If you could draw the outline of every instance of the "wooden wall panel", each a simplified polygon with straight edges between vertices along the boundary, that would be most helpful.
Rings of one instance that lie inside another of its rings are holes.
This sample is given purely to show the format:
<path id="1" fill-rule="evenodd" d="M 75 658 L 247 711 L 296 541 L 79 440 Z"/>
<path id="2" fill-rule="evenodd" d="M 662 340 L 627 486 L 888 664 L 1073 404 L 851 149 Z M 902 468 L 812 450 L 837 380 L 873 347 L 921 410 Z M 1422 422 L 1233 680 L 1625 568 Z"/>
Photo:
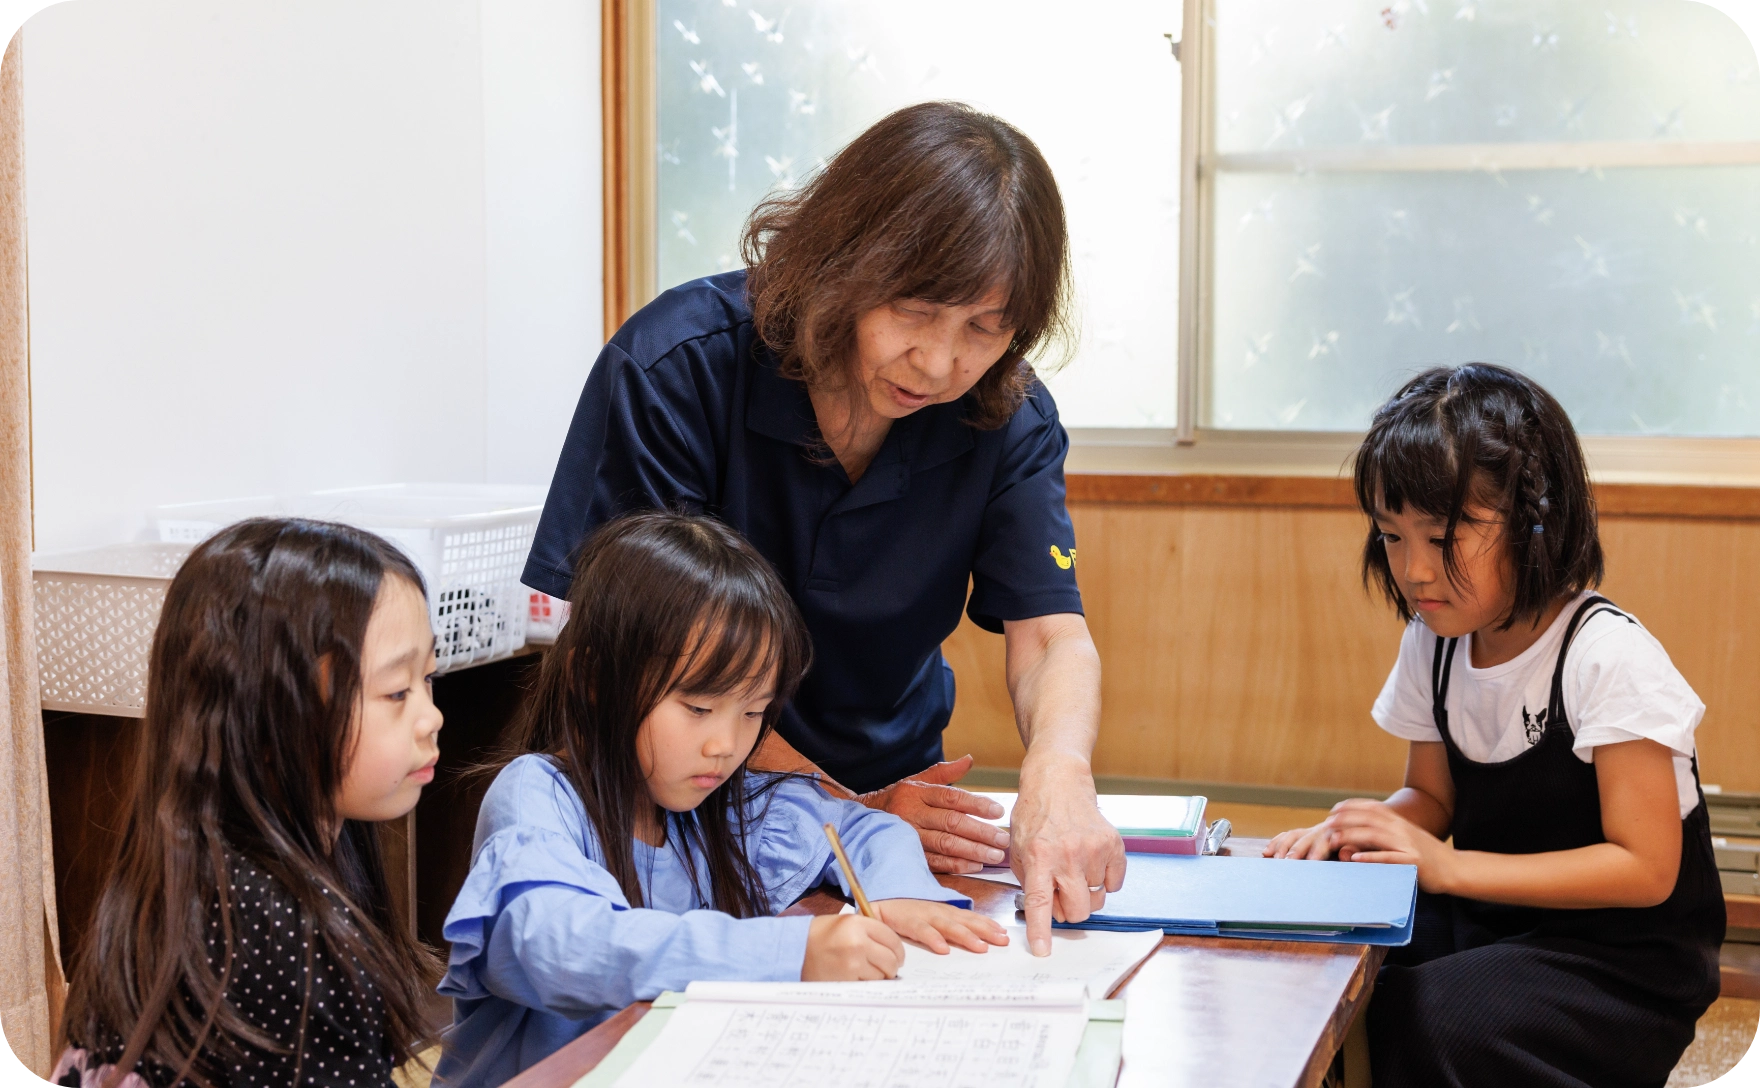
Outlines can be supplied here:
<path id="1" fill-rule="evenodd" d="M 1702 780 L 1731 790 L 1760 791 L 1760 522 L 1621 518 L 1604 520 L 1601 537 L 1609 560 L 1604 594 L 1636 615 L 1667 649 L 1674 663 L 1707 705 L 1706 717 L 1698 732 Z"/>
<path id="2" fill-rule="evenodd" d="M 1399 784 L 1405 747 L 1375 728 L 1367 713 L 1397 652 L 1399 621 L 1363 589 L 1355 570 L 1364 524 L 1355 510 L 1076 501 L 1071 506 L 1079 544 L 1079 579 L 1104 668 L 1102 737 L 1094 759 L 1097 774 L 1385 791 Z M 1733 790 L 1760 790 L 1760 607 L 1760 522 L 1611 516 L 1602 523 L 1610 570 L 1605 592 L 1645 621 L 1710 708 L 1699 736 L 1706 780 Z M 971 751 L 982 766 L 1018 767 L 1021 749 L 1002 677 L 1002 640 L 966 622 L 946 645 L 959 682 L 959 702 L 946 739 L 950 755 Z"/>

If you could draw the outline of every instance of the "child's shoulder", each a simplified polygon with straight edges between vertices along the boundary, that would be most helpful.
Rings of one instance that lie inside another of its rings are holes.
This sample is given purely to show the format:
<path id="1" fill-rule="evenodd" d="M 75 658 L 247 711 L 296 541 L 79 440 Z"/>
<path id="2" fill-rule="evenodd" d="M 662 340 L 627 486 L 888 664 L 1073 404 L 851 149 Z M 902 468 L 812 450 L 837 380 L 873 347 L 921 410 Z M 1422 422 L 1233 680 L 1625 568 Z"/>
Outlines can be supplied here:
<path id="1" fill-rule="evenodd" d="M 508 825 L 538 825 L 573 835 L 578 834 L 586 820 L 584 808 L 567 774 L 553 757 L 531 753 L 515 758 L 499 771 L 484 796 L 478 816 L 478 830 L 480 838 Z"/>
<path id="2" fill-rule="evenodd" d="M 1642 623 L 1637 616 L 1613 604 L 1597 604 L 1585 609 L 1573 642 L 1573 651 L 1597 647 L 1606 652 L 1646 656 L 1666 653 L 1660 642 Z M 1585 594 L 1568 606 L 1567 611 L 1576 611 L 1590 596 Z"/>
<path id="3" fill-rule="evenodd" d="M 747 770 L 745 774 L 745 790 L 751 807 L 757 812 L 780 811 L 815 813 L 858 803 L 833 796 L 823 789 L 815 776 L 805 774 Z"/>
<path id="4" fill-rule="evenodd" d="M 1640 674 L 1674 675 L 1676 670 L 1665 647 L 1635 616 L 1620 609 L 1596 607 L 1585 613 L 1567 657 L 1567 675 L 1609 668 Z"/>
<path id="5" fill-rule="evenodd" d="M 748 834 L 756 833 L 764 845 L 792 850 L 799 849 L 811 854 L 830 850 L 823 828 L 830 822 L 847 830 L 852 821 L 863 821 L 865 826 L 876 826 L 894 821 L 908 827 L 898 816 L 828 793 L 812 775 L 747 772 L 747 808 Z"/>
<path id="6" fill-rule="evenodd" d="M 858 802 L 835 797 L 826 792 L 812 776 L 748 770 L 746 774 L 747 818 L 767 839 L 781 836 L 802 837 L 815 842 L 824 841 L 823 826 L 826 822 L 837 822 L 848 807 L 861 808 Z"/>
<path id="7" fill-rule="evenodd" d="M 492 789 L 506 788 L 550 782 L 555 782 L 568 785 L 567 775 L 555 757 L 530 751 L 511 760 L 497 773 Z"/>
<path id="8" fill-rule="evenodd" d="M 228 900 L 235 915 L 247 917 L 264 917 L 298 910 L 298 902 L 292 891 L 259 863 L 243 852 L 227 847 L 228 878 Z"/>

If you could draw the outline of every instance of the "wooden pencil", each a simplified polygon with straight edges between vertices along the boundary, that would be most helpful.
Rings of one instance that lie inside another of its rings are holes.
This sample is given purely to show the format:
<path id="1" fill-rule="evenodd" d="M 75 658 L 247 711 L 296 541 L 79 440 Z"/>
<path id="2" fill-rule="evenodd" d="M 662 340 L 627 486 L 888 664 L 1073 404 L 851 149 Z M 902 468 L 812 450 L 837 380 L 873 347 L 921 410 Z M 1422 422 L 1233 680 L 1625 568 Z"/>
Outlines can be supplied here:
<path id="1" fill-rule="evenodd" d="M 868 899 L 847 856 L 836 827 L 830 823 L 825 823 L 824 830 L 844 875 L 858 910 L 863 916 L 880 921 L 880 916 Z"/>

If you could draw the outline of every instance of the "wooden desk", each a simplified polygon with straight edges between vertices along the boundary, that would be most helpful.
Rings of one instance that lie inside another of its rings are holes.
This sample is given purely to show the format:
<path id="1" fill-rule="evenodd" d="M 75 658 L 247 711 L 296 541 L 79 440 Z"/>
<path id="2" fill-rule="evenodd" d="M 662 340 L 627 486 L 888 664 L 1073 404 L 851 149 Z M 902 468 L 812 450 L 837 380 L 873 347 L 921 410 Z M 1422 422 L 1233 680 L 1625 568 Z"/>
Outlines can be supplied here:
<path id="1" fill-rule="evenodd" d="M 1189 1084 L 1213 1088 L 1281 1086 L 1319 1088 L 1356 1015 L 1366 1006 L 1385 950 L 1381 947 L 1179 937 L 1165 937 L 1160 948 L 1114 993 L 1129 1000 L 1120 1088 Z M 506 1088 L 567 1088 L 597 1065 L 647 1010 L 645 1002 L 625 1009 L 507 1083 Z M 949 876 L 942 883 L 973 898 L 975 908 L 1006 923 L 1014 921 L 1012 886 Z M 785 913 L 835 913 L 843 903 L 817 891 Z M 1256 839 L 1231 843 L 1241 853 L 1257 853 Z"/>

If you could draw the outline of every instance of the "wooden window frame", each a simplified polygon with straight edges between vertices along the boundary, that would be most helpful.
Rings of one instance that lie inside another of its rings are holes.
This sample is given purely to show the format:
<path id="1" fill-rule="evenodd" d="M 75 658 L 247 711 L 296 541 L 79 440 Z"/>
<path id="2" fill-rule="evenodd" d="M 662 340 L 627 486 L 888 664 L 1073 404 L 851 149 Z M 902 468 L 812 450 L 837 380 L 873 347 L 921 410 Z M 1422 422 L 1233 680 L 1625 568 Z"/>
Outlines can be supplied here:
<path id="1" fill-rule="evenodd" d="M 608 338 L 632 314 L 657 294 L 657 177 L 656 0 L 601 0 L 601 60 L 604 247 L 604 335 Z"/>
<path id="2" fill-rule="evenodd" d="M 1312 486 L 1314 499 L 1295 505 L 1327 505 L 1360 435 L 1347 432 L 1269 432 L 1201 426 L 1212 337 L 1215 176 L 1226 171 L 1351 170 L 1396 171 L 1553 169 L 1574 167 L 1760 163 L 1760 143 L 1686 143 L 1592 142 L 1564 144 L 1301 150 L 1219 155 L 1214 148 L 1215 51 L 1214 0 L 1187 0 L 1178 52 L 1182 70 L 1180 275 L 1177 427 L 1162 429 L 1071 428 L 1071 498 L 1080 501 L 1075 477 L 1091 475 L 1113 481 L 1100 489 L 1115 494 L 1123 477 L 1143 478 L 1132 493 L 1159 494 L 1167 476 L 1241 480 L 1228 494 L 1261 494 L 1256 478 L 1282 479 L 1280 495 Z M 607 337 L 657 293 L 657 179 L 656 0 L 602 0 L 604 318 Z M 1643 510 L 1679 510 L 1680 502 L 1655 497 L 1671 486 L 1699 498 L 1681 501 L 1714 517 L 1754 515 L 1715 512 L 1750 509 L 1735 494 L 1751 488 L 1760 497 L 1760 438 L 1584 436 L 1592 474 L 1611 496 L 1644 493 Z"/>

